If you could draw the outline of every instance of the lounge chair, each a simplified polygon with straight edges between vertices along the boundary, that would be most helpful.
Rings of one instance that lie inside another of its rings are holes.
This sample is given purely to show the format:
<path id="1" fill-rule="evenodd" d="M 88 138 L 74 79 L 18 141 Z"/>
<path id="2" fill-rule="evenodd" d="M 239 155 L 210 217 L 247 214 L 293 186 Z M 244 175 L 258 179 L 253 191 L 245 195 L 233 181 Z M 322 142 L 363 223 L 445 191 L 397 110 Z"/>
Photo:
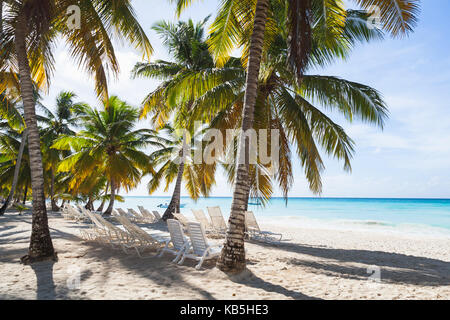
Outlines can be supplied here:
<path id="1" fill-rule="evenodd" d="M 172 262 L 177 262 L 185 251 L 189 248 L 190 244 L 188 238 L 184 234 L 182 226 L 178 220 L 172 219 L 168 219 L 167 222 L 168 227 L 171 239 L 170 242 L 167 242 L 165 247 L 161 251 L 158 257 L 162 257 L 165 251 L 176 255 L 176 256 Z M 168 247 L 171 243 L 172 247 Z"/>
<path id="2" fill-rule="evenodd" d="M 213 229 L 212 226 L 211 222 L 208 219 L 202 209 L 191 209 L 192 212 L 196 220 L 201 223 L 203 227 L 205 230 L 206 231 Z"/>
<path id="3" fill-rule="evenodd" d="M 79 205 L 77 205 L 78 209 L 77 209 L 73 207 L 69 208 L 70 211 L 72 211 L 73 219 L 78 222 L 85 222 L 90 220 L 88 216 L 84 213 L 84 210 L 86 210 L 83 206 Z"/>
<path id="4" fill-rule="evenodd" d="M 187 228 L 187 224 L 190 222 L 183 214 L 179 213 L 173 213 L 174 217 L 185 227 Z"/>
<path id="5" fill-rule="evenodd" d="M 151 223 L 155 222 L 156 220 L 155 216 L 147 210 L 142 206 L 138 206 L 138 208 L 143 216 L 144 216 L 147 221 Z"/>
<path id="6" fill-rule="evenodd" d="M 227 230 L 227 226 L 219 206 L 215 206 L 217 207 L 207 207 L 208 212 L 211 219 L 213 229 L 218 233 L 222 234 L 226 233 Z"/>
<path id="7" fill-rule="evenodd" d="M 245 214 L 245 222 L 247 231 L 246 231 L 250 238 L 267 242 L 281 241 L 283 235 L 278 233 L 274 233 L 269 231 L 263 231 L 261 230 L 257 221 L 252 211 L 246 211 Z"/>
<path id="8" fill-rule="evenodd" d="M 84 215 L 92 222 L 92 226 L 89 230 L 85 230 L 81 229 L 80 232 L 83 238 L 89 241 L 93 241 L 98 242 L 104 244 L 111 244 L 113 247 L 113 231 L 109 229 L 107 225 L 103 223 L 103 219 L 99 216 L 94 214 L 85 208 L 81 208 Z"/>
<path id="9" fill-rule="evenodd" d="M 138 217 L 137 217 L 133 214 L 121 208 L 117 208 L 117 211 L 120 215 L 125 217 L 130 220 L 134 222 L 136 222 L 138 221 Z"/>
<path id="10" fill-rule="evenodd" d="M 93 214 L 99 221 L 101 224 L 105 226 L 107 231 L 109 235 L 109 240 L 112 247 L 116 245 L 122 246 L 125 245 L 129 246 L 130 244 L 135 242 L 137 240 L 124 228 L 122 228 L 113 224 L 104 218 L 100 215 L 97 215 Z"/>
<path id="11" fill-rule="evenodd" d="M 193 259 L 200 262 L 194 267 L 198 270 L 200 269 L 204 261 L 212 259 L 220 255 L 221 250 L 222 246 L 216 245 L 212 246 L 208 244 L 206 237 L 205 232 L 201 224 L 197 222 L 188 222 L 188 230 L 191 244 L 190 249 L 185 251 L 181 259 L 178 263 L 180 266 L 186 258 Z"/>
<path id="12" fill-rule="evenodd" d="M 156 221 L 158 221 L 162 219 L 162 218 L 158 211 L 154 210 L 152 212 L 156 219 Z"/>
<path id="13" fill-rule="evenodd" d="M 62 207 L 62 211 L 61 213 L 64 219 L 72 219 L 70 210 L 68 209 L 71 207 L 70 204 L 64 204 L 63 209 Z"/>
<path id="14" fill-rule="evenodd" d="M 132 236 L 138 240 L 138 244 L 129 245 L 125 245 L 126 248 L 134 248 L 136 251 L 139 257 L 143 258 L 140 249 L 143 251 L 146 249 L 153 249 L 157 250 L 157 255 L 161 249 L 162 245 L 166 245 L 170 240 L 170 235 L 164 235 L 158 232 L 154 233 L 150 233 L 131 222 L 128 218 L 122 215 L 118 215 L 116 218 Z M 123 250 L 128 253 L 125 249 Z"/>
<path id="15" fill-rule="evenodd" d="M 135 241 L 135 240 L 126 230 L 114 225 L 108 221 L 100 215 L 95 214 L 88 210 L 83 207 L 83 213 L 93 222 L 95 227 L 90 231 L 82 230 L 81 232 L 88 236 L 88 240 L 92 240 L 106 244 L 110 244 L 113 248 L 116 246 L 122 246 L 125 244 L 129 245 L 131 243 Z M 89 234 L 90 235 L 95 237 L 93 238 L 89 238 Z"/>
<path id="16" fill-rule="evenodd" d="M 136 211 L 133 209 L 132 208 L 128 208 L 128 213 L 133 216 L 134 216 L 135 221 L 138 222 L 144 223 L 148 222 L 148 219 L 141 214 Z"/>

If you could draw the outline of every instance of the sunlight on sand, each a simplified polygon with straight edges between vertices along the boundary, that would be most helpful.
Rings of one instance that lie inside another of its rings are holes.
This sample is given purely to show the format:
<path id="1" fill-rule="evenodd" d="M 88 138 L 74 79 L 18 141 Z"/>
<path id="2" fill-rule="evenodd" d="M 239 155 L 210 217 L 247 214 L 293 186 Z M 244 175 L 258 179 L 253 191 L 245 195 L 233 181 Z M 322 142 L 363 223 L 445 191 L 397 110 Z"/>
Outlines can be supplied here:
<path id="1" fill-rule="evenodd" d="M 207 262 L 199 272 L 194 269 L 195 262 L 187 260 L 183 267 L 169 262 L 174 258 L 169 255 L 159 258 L 140 259 L 135 255 L 128 255 L 120 250 L 82 241 L 78 234 L 81 225 L 50 214 L 49 223 L 59 259 L 57 263 L 39 263 L 31 267 L 18 264 L 19 258 L 26 253 L 30 234 L 31 216 L 27 214 L 23 216 L 7 213 L 0 223 L 0 267 L 2 271 L 2 279 L 0 283 L 0 299 L 228 299 L 450 299 L 450 239 L 429 239 L 416 237 L 398 236 L 314 229 L 286 228 L 264 225 L 265 229 L 282 232 L 288 235 L 289 240 L 279 245 L 247 243 L 248 271 L 237 277 L 228 277 L 213 267 L 215 262 Z M 372 266 L 380 269 L 380 281 L 370 281 L 368 270 Z"/>

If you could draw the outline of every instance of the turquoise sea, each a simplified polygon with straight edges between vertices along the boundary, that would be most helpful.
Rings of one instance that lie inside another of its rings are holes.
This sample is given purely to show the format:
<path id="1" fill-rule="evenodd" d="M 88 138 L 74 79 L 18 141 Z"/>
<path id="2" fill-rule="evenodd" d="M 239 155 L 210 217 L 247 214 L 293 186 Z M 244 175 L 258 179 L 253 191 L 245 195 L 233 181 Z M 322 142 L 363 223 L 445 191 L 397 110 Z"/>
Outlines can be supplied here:
<path id="1" fill-rule="evenodd" d="M 450 237 L 450 199 L 377 199 L 355 198 L 289 198 L 287 204 L 283 198 L 273 198 L 265 207 L 255 206 L 249 206 L 249 209 L 254 211 L 258 219 L 263 223 L 278 224 L 277 225 L 303 228 L 307 227 L 340 229 L 345 230 L 360 230 L 415 233 Z M 202 198 L 195 202 L 186 196 L 180 201 L 186 205 L 180 211 L 188 217 L 192 217 L 191 208 L 204 209 L 206 214 L 206 206 L 220 206 L 225 217 L 229 215 L 231 204 L 231 197 L 218 197 Z M 170 202 L 170 197 L 148 197 L 127 196 L 124 203 L 117 203 L 115 207 L 128 208 L 135 208 L 140 205 L 152 210 L 165 211 L 157 205 Z"/>

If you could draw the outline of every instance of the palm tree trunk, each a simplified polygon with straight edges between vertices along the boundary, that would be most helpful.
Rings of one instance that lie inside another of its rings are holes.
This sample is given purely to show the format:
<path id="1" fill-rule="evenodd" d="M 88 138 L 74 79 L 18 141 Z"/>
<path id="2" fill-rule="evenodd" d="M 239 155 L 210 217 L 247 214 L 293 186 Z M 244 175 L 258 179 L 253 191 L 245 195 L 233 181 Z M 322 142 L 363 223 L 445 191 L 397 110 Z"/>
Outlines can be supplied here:
<path id="1" fill-rule="evenodd" d="M 183 133 L 182 149 L 179 154 L 180 158 L 180 163 L 179 165 L 175 187 L 170 204 L 164 213 L 162 219 L 165 221 L 169 219 L 174 219 L 173 213 L 179 213 L 180 211 L 181 184 L 182 182 L 185 164 L 186 158 L 187 147 L 186 140 L 186 133 Z"/>
<path id="2" fill-rule="evenodd" d="M 103 215 L 105 215 L 110 216 L 114 207 L 115 194 L 116 190 L 114 181 L 112 178 L 110 182 L 111 190 L 111 195 L 109 204 L 107 209 L 104 213 Z"/>
<path id="3" fill-rule="evenodd" d="M 3 21 L 2 17 L 3 13 L 3 0 L 0 0 L 0 35 L 2 34 L 3 30 Z"/>
<path id="4" fill-rule="evenodd" d="M 14 197 L 14 193 L 17 186 L 20 170 L 23 154 L 26 143 L 27 137 L 27 129 L 25 129 L 22 133 L 21 143 L 19 149 L 18 155 L 17 157 L 15 166 L 13 179 L 10 192 L 2 207 L 0 209 L 0 216 L 4 214 L 9 205 L 11 201 Z"/>
<path id="5" fill-rule="evenodd" d="M 51 207 L 53 212 L 57 212 L 61 210 L 60 209 L 57 204 L 54 198 L 54 189 L 55 179 L 53 167 L 52 165 L 51 172 L 51 186 L 50 190 L 51 202 Z"/>
<path id="6" fill-rule="evenodd" d="M 97 211 L 99 212 L 102 212 L 104 207 L 105 202 L 106 202 L 105 198 L 104 198 L 101 203 L 102 204 L 98 207 Z M 104 195 L 106 196 L 109 188 L 109 183 L 107 183 Z"/>
<path id="7" fill-rule="evenodd" d="M 25 186 L 24 190 L 23 205 L 27 204 L 26 203 L 27 196 L 28 192 L 28 183 L 26 183 Z"/>
<path id="8" fill-rule="evenodd" d="M 45 201 L 44 188 L 44 178 L 39 134 L 36 117 L 32 78 L 27 53 L 26 44 L 27 26 L 24 14 L 20 13 L 18 18 L 15 31 L 15 47 L 19 69 L 20 87 L 24 110 L 25 120 L 28 131 L 28 147 L 30 160 L 31 178 L 31 182 L 33 201 L 32 229 L 28 254 L 20 259 L 22 263 L 29 264 L 38 261 L 51 259 L 56 260 L 57 258 L 50 235 Z"/>
<path id="9" fill-rule="evenodd" d="M 179 165 L 178 173 L 174 191 L 172 196 L 171 201 L 168 207 L 164 213 L 162 219 L 165 221 L 169 219 L 173 219 L 174 218 L 173 213 L 179 213 L 180 211 L 180 207 L 181 187 L 182 179 L 184 171 L 184 161 L 182 161 Z"/>
<path id="10" fill-rule="evenodd" d="M 85 206 L 85 207 L 87 210 L 94 211 L 93 200 L 92 201 L 92 196 L 89 196 L 88 201 Z"/>
<path id="11" fill-rule="evenodd" d="M 237 166 L 230 217 L 228 222 L 229 226 L 227 231 L 225 243 L 217 264 L 218 268 L 227 273 L 238 273 L 244 271 L 246 266 L 244 243 L 245 231 L 245 218 L 244 213 L 248 203 L 249 192 L 248 175 L 249 166 L 247 153 L 249 152 L 248 143 L 246 143 L 244 133 L 249 129 L 253 128 L 254 114 L 254 108 L 256 103 L 258 79 L 262 54 L 264 36 L 268 9 L 269 7 L 269 0 L 258 0 L 256 6 L 253 32 L 250 41 L 250 46 L 243 113 L 242 128 L 240 135 L 237 159 Z M 242 144 L 246 144 L 243 149 Z"/>

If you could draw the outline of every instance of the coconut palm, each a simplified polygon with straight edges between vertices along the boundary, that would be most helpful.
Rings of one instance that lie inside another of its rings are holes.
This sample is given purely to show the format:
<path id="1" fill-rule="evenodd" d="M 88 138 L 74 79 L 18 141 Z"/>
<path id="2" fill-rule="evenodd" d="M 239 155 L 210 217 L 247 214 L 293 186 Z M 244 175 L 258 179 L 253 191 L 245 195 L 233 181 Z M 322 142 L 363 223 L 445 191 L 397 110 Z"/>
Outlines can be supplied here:
<path id="1" fill-rule="evenodd" d="M 169 206 L 172 210 L 169 213 L 180 212 L 180 202 L 182 181 L 184 181 L 186 189 L 192 199 L 197 200 L 201 195 L 208 196 L 215 182 L 214 177 L 216 168 L 216 164 L 196 163 L 195 156 L 197 148 L 203 150 L 202 136 L 203 131 L 197 131 L 192 137 L 188 136 L 185 130 L 176 130 L 168 124 L 159 131 L 159 140 L 162 146 L 150 154 L 150 159 L 154 168 L 151 179 L 148 184 L 148 189 L 150 194 L 157 190 L 160 186 L 163 180 L 165 184 L 164 190 L 166 193 L 170 185 L 175 179 L 176 181 L 173 194 Z"/>
<path id="2" fill-rule="evenodd" d="M 0 59 L 0 72 L 12 71 L 20 75 L 20 92 L 24 106 L 25 121 L 27 128 L 31 163 L 33 204 L 33 219 L 29 253 L 20 260 L 25 263 L 56 257 L 49 233 L 44 191 L 44 174 L 33 92 L 33 79 L 39 86 L 48 83 L 53 69 L 54 60 L 52 54 L 55 42 L 61 38 L 67 43 L 70 53 L 78 65 L 83 67 L 95 78 L 97 95 L 107 98 L 107 79 L 105 69 L 117 74 L 119 70 L 111 39 L 113 35 L 123 39 L 150 55 L 152 49 L 145 34 L 137 21 L 130 2 L 126 0 L 113 1 L 107 0 L 78 1 L 74 0 L 7 0 L 7 13 L 3 22 L 3 32 L 0 41 L 2 52 Z M 82 13 L 80 17 L 81 23 L 79 28 L 74 28 L 66 22 L 67 8 L 72 5 L 78 5 Z"/>
<path id="3" fill-rule="evenodd" d="M 54 197 L 55 193 L 55 176 L 57 164 L 61 161 L 62 158 L 68 156 L 67 152 L 65 154 L 58 150 L 51 148 L 53 144 L 60 135 L 74 135 L 73 127 L 77 126 L 78 119 L 73 112 L 75 108 L 79 108 L 80 105 L 75 103 L 74 100 L 77 96 L 72 92 L 64 91 L 59 93 L 56 99 L 56 109 L 54 113 L 46 108 L 45 111 L 45 116 L 40 117 L 39 119 L 45 126 L 41 139 L 43 143 L 44 151 L 44 169 L 49 172 L 50 178 L 50 195 L 52 211 L 59 211 L 59 208 Z"/>
<path id="4" fill-rule="evenodd" d="M 304 72 L 308 66 L 312 43 L 313 26 L 321 25 L 325 31 L 339 27 L 345 19 L 345 10 L 341 1 L 307 0 L 288 0 L 282 1 L 260 0 L 225 0 L 212 27 L 213 35 L 210 42 L 212 50 L 217 54 L 217 63 L 223 63 L 234 49 L 239 46 L 243 47 L 244 63 L 247 69 L 247 76 L 242 110 L 243 114 L 236 166 L 235 172 L 233 198 L 228 230 L 225 244 L 217 266 L 223 271 L 232 273 L 244 270 L 246 266 L 244 244 L 245 225 L 244 220 L 244 211 L 247 206 L 250 189 L 248 175 L 249 168 L 248 157 L 248 147 L 240 148 L 241 144 L 245 144 L 245 134 L 248 130 L 253 128 L 255 107 L 258 93 L 258 81 L 263 53 L 263 49 L 269 48 L 272 41 L 283 26 L 287 32 L 287 58 L 285 62 L 293 73 L 298 87 L 302 86 L 302 80 Z M 380 9 L 382 28 L 395 36 L 405 34 L 411 31 L 416 21 L 419 0 L 413 1 L 393 0 L 355 0 L 356 4 L 365 9 L 377 4 Z M 284 21 L 277 20 L 277 8 L 283 6 L 288 14 Z M 191 0 L 177 0 L 177 8 L 179 12 L 191 3 Z"/>
<path id="5" fill-rule="evenodd" d="M 161 37 L 165 46 L 174 59 L 174 62 L 159 60 L 152 63 L 137 63 L 132 71 L 133 77 L 145 77 L 164 80 L 162 84 L 154 91 L 147 95 L 143 103 L 141 117 L 152 116 L 152 122 L 157 129 L 163 127 L 170 117 L 173 117 L 174 128 L 185 128 L 192 133 L 194 122 L 190 115 L 191 111 L 192 101 L 184 101 L 183 93 L 187 90 L 183 83 L 193 75 L 201 71 L 214 69 L 214 62 L 204 38 L 204 26 L 208 19 L 208 18 L 196 24 L 191 20 L 174 24 L 164 21 L 156 23 L 153 28 Z M 186 166 L 186 160 L 189 155 L 185 153 L 186 148 L 180 148 L 180 157 L 178 163 L 177 178 L 172 197 L 170 203 L 163 216 L 165 220 L 173 217 L 173 211 L 179 212 L 181 181 L 192 173 L 191 168 Z M 169 164 L 163 166 L 159 175 L 153 178 L 154 184 L 158 183 L 157 178 L 166 170 L 173 171 L 174 161 Z M 181 137 L 181 145 L 187 145 L 185 132 Z M 149 191 L 154 192 L 154 187 L 150 186 Z M 166 175 L 166 181 L 172 181 L 172 178 L 168 179 Z M 189 169 L 185 175 L 184 169 Z M 192 190 L 191 194 L 196 195 Z M 167 172 L 171 178 L 173 176 Z"/>
<path id="6" fill-rule="evenodd" d="M 112 212 L 116 193 L 121 187 L 127 191 L 137 186 L 140 181 L 143 172 L 150 170 L 149 158 L 141 149 L 151 145 L 161 145 L 155 141 L 155 132 L 147 129 L 134 129 L 139 116 L 139 111 L 117 97 L 113 96 L 104 104 L 102 111 L 97 110 L 85 105 L 80 107 L 77 114 L 84 129 L 75 136 L 62 135 L 52 147 L 59 150 L 71 150 L 73 153 L 59 164 L 58 171 L 71 173 L 73 177 L 72 186 L 77 185 L 76 189 L 87 188 L 91 190 L 93 186 L 98 186 L 100 180 L 104 177 L 103 188 L 108 180 L 111 192 L 109 205 L 104 214 L 109 216 Z"/>
<path id="7" fill-rule="evenodd" d="M 0 131 L 0 184 L 4 186 L 12 186 L 9 190 L 7 198 L 3 206 L 6 211 L 11 201 L 16 201 L 22 196 L 18 190 L 24 190 L 24 200 L 26 197 L 31 180 L 30 166 L 26 141 L 24 142 L 23 135 L 24 137 L 23 131 L 12 129 L 7 123 L 5 126 L 1 125 L 6 129 Z"/>
<path id="8" fill-rule="evenodd" d="M 20 134 L 21 132 L 21 140 L 15 161 L 14 173 L 9 191 L 4 203 L 0 209 L 0 216 L 4 214 L 14 196 L 19 177 L 20 169 L 22 166 L 22 159 L 25 147 L 27 134 L 24 126 L 24 122 L 18 107 L 17 96 L 13 90 L 6 90 L 8 91 L 0 95 L 0 115 L 2 119 L 6 119 L 6 121 L 2 122 L 2 127 L 6 129 L 7 132 L 16 134 L 16 132 Z"/>
<path id="9" fill-rule="evenodd" d="M 3 31 L 3 0 L 0 0 L 0 35 Z"/>

